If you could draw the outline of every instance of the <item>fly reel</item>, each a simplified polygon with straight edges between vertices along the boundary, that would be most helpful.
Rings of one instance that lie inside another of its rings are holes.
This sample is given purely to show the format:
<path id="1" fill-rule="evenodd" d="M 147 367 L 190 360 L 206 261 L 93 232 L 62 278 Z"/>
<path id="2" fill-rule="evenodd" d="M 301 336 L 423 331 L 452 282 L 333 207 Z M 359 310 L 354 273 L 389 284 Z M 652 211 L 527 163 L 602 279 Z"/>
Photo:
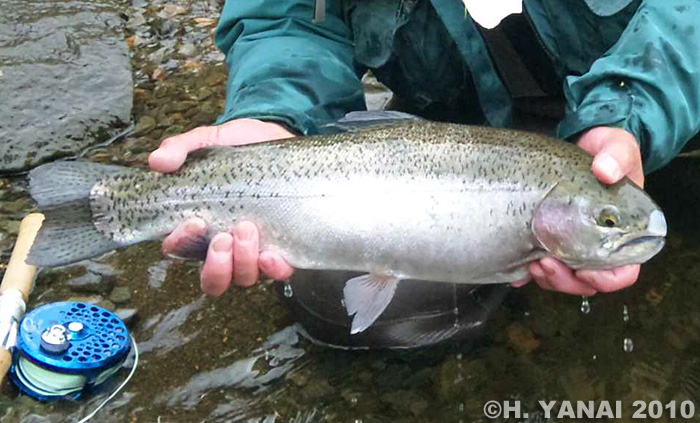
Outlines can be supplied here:
<path id="1" fill-rule="evenodd" d="M 25 315 L 20 324 L 11 373 L 12 379 L 22 392 L 36 399 L 44 401 L 79 398 L 85 391 L 103 384 L 108 378 L 117 372 L 127 357 L 131 349 L 131 340 L 127 327 L 117 315 L 99 306 L 77 302 L 59 302 L 42 306 Z"/>

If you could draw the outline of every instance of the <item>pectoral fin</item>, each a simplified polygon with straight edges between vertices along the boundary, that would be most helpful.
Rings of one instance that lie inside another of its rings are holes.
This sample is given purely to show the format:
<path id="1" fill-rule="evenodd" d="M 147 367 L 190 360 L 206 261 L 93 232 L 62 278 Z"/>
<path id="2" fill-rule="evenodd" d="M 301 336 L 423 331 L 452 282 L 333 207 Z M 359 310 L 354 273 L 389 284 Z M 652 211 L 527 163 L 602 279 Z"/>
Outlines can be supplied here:
<path id="1" fill-rule="evenodd" d="M 393 276 L 381 274 L 372 273 L 353 278 L 347 281 L 343 290 L 346 310 L 349 316 L 354 316 L 351 328 L 351 334 L 359 333 L 367 329 L 382 313 L 391 301 L 398 285 L 399 279 Z"/>

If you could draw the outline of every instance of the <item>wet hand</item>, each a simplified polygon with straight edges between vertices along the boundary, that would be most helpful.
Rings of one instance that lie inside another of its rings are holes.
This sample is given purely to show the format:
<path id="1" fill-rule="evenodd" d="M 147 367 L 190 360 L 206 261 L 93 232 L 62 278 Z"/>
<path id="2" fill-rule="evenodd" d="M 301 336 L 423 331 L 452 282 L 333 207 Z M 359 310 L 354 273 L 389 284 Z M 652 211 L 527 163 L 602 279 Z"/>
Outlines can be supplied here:
<path id="1" fill-rule="evenodd" d="M 214 146 L 231 146 L 257 143 L 271 140 L 289 138 L 296 136 L 280 124 L 252 119 L 237 119 L 218 126 L 207 126 L 196 128 L 188 132 L 165 139 L 158 148 L 149 155 L 149 165 L 152 170 L 164 173 L 173 172 L 180 168 L 185 161 L 189 153 L 198 149 Z"/>
<path id="2" fill-rule="evenodd" d="M 592 170 L 594 174 L 603 184 L 614 184 L 626 176 L 642 188 L 644 184 L 644 176 L 640 149 L 634 135 L 622 129 L 607 127 L 595 127 L 583 133 L 578 142 L 579 147 L 594 155 Z M 554 258 L 546 258 L 530 264 L 530 274 L 537 284 L 544 289 L 578 295 L 592 295 L 598 292 L 613 292 L 630 286 L 636 282 L 640 271 L 640 265 L 630 265 L 610 270 L 595 271 L 587 270 L 573 270 Z M 521 287 L 526 281 L 513 284 Z"/>
<path id="3" fill-rule="evenodd" d="M 200 274 L 200 279 L 203 291 L 208 295 L 219 296 L 229 288 L 231 282 L 240 286 L 249 286 L 255 284 L 261 272 L 272 279 L 288 279 L 294 271 L 279 254 L 267 251 L 259 252 L 259 237 L 257 228 L 250 222 L 240 222 L 228 233 L 217 234 L 209 245 L 205 261 Z M 212 146 L 223 146 L 240 145 L 293 137 L 296 136 L 279 124 L 251 119 L 239 119 L 217 126 L 200 127 L 188 132 L 164 140 L 158 149 L 149 155 L 149 164 L 152 170 L 165 173 L 177 171 L 185 161 L 189 153 L 195 150 Z M 206 237 L 207 229 L 204 220 L 193 218 L 183 223 L 163 241 L 163 250 L 166 256 L 177 256 L 181 246 Z"/>
<path id="4" fill-rule="evenodd" d="M 623 129 L 607 127 L 595 127 L 583 133 L 577 143 L 580 148 L 594 155 L 592 170 L 594 174 L 603 184 L 614 184 L 626 176 L 641 187 L 645 186 L 641 152 L 637 141 L 632 134 Z"/>

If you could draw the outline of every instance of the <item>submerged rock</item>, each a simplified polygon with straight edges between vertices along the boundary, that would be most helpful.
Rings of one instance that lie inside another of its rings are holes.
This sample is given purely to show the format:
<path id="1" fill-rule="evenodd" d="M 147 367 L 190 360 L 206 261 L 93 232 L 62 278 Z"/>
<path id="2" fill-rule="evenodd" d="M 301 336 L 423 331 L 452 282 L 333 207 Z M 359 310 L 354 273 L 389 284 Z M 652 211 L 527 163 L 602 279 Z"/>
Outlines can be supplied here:
<path id="1" fill-rule="evenodd" d="M 395 390 L 397 391 L 392 391 L 385 394 L 381 397 L 381 401 L 393 409 L 398 413 L 402 413 L 406 410 L 410 411 L 415 417 L 418 417 L 424 413 L 429 407 L 429 402 L 414 391 L 410 390 Z"/>
<path id="2" fill-rule="evenodd" d="M 115 287 L 112 291 L 109 297 L 109 300 L 116 304 L 123 304 L 129 302 L 131 299 L 131 293 L 128 287 L 124 286 L 119 287 Z"/>
<path id="3" fill-rule="evenodd" d="M 131 326 L 136 319 L 138 315 L 138 310 L 133 308 L 123 308 L 115 310 L 115 314 L 128 326 Z"/>
<path id="4" fill-rule="evenodd" d="M 507 337 L 512 348 L 516 351 L 523 354 L 529 354 L 536 350 L 540 345 L 540 340 L 536 338 L 531 329 L 527 326 L 519 322 L 514 322 L 507 327 Z"/>
<path id="5" fill-rule="evenodd" d="M 71 302 L 75 302 L 91 304 L 98 304 L 104 301 L 104 298 L 98 295 L 92 295 L 90 296 L 72 296 L 66 299 L 65 301 Z"/>
<path id="6" fill-rule="evenodd" d="M 335 390 L 326 379 L 319 379 L 310 380 L 307 385 L 298 392 L 304 400 L 313 402 L 322 401 L 335 393 Z"/>
<path id="7" fill-rule="evenodd" d="M 138 122 L 136 126 L 134 131 L 135 135 L 143 135 L 148 133 L 156 127 L 156 122 L 154 118 L 150 116 L 143 116 Z"/>
<path id="8" fill-rule="evenodd" d="M 114 278 L 104 277 L 98 274 L 90 272 L 86 272 L 85 274 L 79 277 L 69 280 L 67 284 L 71 291 L 78 293 L 86 293 L 103 294 L 108 292 L 114 287 Z"/>
<path id="9" fill-rule="evenodd" d="M 124 23 L 116 6 L 105 1 L 67 0 L 40 3 L 24 0 L 18 0 L 4 10 L 0 17 L 0 37 L 0 71 L 3 75 L 0 92 L 0 172 L 13 172 L 27 169 L 54 157 L 73 155 L 94 143 L 105 140 L 104 130 L 129 121 L 132 102 L 132 82 L 127 45 L 120 33 Z"/>

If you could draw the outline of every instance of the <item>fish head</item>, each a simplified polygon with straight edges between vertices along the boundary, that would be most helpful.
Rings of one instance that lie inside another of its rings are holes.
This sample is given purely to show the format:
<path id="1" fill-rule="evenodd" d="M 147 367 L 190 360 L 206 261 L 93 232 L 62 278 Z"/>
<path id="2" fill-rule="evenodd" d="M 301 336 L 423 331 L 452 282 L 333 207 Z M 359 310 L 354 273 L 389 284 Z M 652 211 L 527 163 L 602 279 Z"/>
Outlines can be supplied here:
<path id="1" fill-rule="evenodd" d="M 552 188 L 536 209 L 531 225 L 531 229 L 540 246 L 572 268 L 597 269 L 609 269 L 630 264 L 640 264 L 650 259 L 664 247 L 667 225 L 663 212 L 643 190 L 627 178 L 615 184 L 607 186 L 599 182 L 592 176 L 583 180 L 562 181 Z"/>

